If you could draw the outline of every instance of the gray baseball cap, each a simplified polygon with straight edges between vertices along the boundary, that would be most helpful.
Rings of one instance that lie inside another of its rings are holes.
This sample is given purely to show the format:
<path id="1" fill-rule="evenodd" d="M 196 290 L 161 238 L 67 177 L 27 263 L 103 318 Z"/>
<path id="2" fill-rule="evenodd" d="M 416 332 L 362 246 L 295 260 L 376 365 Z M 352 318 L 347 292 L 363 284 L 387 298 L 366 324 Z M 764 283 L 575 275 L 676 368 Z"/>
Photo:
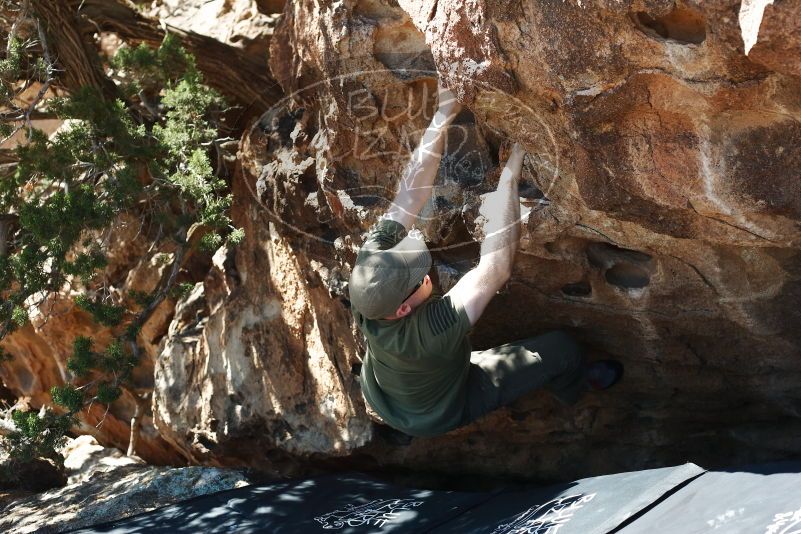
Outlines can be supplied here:
<path id="1" fill-rule="evenodd" d="M 391 248 L 382 250 L 378 248 L 376 243 L 370 243 L 360 250 L 350 277 L 349 286 L 350 301 L 354 308 L 368 319 L 379 319 L 392 315 L 429 271 L 432 264 L 432 257 L 423 239 L 408 235 Z"/>

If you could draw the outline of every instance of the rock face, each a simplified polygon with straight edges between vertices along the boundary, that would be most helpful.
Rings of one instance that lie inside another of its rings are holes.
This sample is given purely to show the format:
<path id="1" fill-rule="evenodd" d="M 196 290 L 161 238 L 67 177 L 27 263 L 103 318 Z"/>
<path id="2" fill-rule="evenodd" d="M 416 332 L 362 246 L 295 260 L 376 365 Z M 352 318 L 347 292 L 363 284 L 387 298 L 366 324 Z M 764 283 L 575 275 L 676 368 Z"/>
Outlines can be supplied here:
<path id="1" fill-rule="evenodd" d="M 192 455 L 206 454 L 200 437 L 205 431 L 225 456 L 246 442 L 271 444 L 291 453 L 353 454 L 362 461 L 432 470 L 564 478 L 692 460 L 708 467 L 792 456 L 801 444 L 799 396 L 794 377 L 799 370 L 801 274 L 801 92 L 798 20 L 789 4 L 766 5 L 750 56 L 745 55 L 739 2 L 632 1 L 584 2 L 417 1 L 349 0 L 333 4 L 300 0 L 288 4 L 271 43 L 271 70 L 289 97 L 263 118 L 244 140 L 235 192 L 237 222 L 248 229 L 247 242 L 231 256 L 242 283 L 220 301 L 224 267 L 205 286 L 214 288 L 218 326 L 206 322 L 194 372 L 161 363 L 178 393 L 155 399 L 176 441 Z M 477 249 L 474 217 L 479 196 L 495 186 L 500 140 L 519 140 L 528 150 L 521 193 L 531 210 L 511 284 L 493 302 L 471 336 L 477 349 L 558 328 L 569 329 L 592 349 L 613 355 L 627 365 L 626 380 L 611 393 L 590 396 L 568 410 L 545 394 L 535 393 L 463 430 L 435 439 L 416 439 L 406 448 L 392 448 L 375 439 L 367 446 L 344 429 L 365 425 L 361 398 L 346 371 L 357 355 L 343 284 L 364 232 L 387 207 L 408 154 L 432 114 L 435 67 L 468 107 L 451 130 L 434 198 L 421 220 L 445 287 L 473 264 Z M 176 403 L 208 405 L 191 399 L 211 398 L 217 415 L 200 417 Z"/>
<path id="2" fill-rule="evenodd" d="M 220 41 L 262 55 L 268 44 L 274 23 L 274 18 L 280 13 L 284 3 L 283 0 L 213 0 L 207 1 L 187 0 L 155 0 L 150 7 L 150 15 L 181 29 L 212 37 Z"/>
<path id="3" fill-rule="evenodd" d="M 356 344 L 348 323 L 348 313 L 329 293 L 314 270 L 313 262 L 294 250 L 283 237 L 271 237 L 267 220 L 254 217 L 244 228 L 252 246 L 230 254 L 223 248 L 214 256 L 214 265 L 204 284 L 198 284 L 192 294 L 178 306 L 155 371 L 154 419 L 159 432 L 192 462 L 244 464 L 268 470 L 292 471 L 284 455 L 343 454 L 365 443 L 370 434 L 370 425 L 357 401 L 359 392 L 350 373 L 349 363 L 357 359 Z M 248 198 L 246 191 L 238 190 L 240 197 Z"/>
<path id="4" fill-rule="evenodd" d="M 119 450 L 101 447 L 91 436 L 80 436 L 65 447 L 65 465 L 70 473 L 68 486 L 6 502 L 0 494 L 0 527 L 5 531 L 19 533 L 35 532 L 50 533 L 69 531 L 96 524 L 119 519 L 195 497 L 248 485 L 247 479 L 241 471 L 199 467 L 190 467 L 175 469 L 145 466 L 142 461 L 123 456 Z"/>

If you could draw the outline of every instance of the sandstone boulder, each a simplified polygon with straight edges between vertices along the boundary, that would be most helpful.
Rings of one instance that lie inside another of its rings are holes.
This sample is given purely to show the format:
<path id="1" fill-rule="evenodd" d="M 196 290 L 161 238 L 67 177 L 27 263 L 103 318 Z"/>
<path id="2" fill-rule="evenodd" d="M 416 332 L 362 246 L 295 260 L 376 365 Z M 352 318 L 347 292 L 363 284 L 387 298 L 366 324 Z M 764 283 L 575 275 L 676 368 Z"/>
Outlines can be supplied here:
<path id="1" fill-rule="evenodd" d="M 338 454 L 349 449 L 361 462 L 429 470 L 566 478 L 691 460 L 708 467 L 788 457 L 801 446 L 796 375 L 800 368 L 801 240 L 801 87 L 792 50 L 799 45 L 798 19 L 786 3 L 768 6 L 750 55 L 746 55 L 737 1 L 654 1 L 550 2 L 351 0 L 328 5 L 301 0 L 288 4 L 271 44 L 271 70 L 288 95 L 245 137 L 235 189 L 237 222 L 249 230 L 245 244 L 232 256 L 246 291 L 223 301 L 216 313 L 262 310 L 270 301 L 281 313 L 251 312 L 277 342 L 249 341 L 207 349 L 207 362 L 219 357 L 253 361 L 250 350 L 274 363 L 243 382 L 238 365 L 224 364 L 210 376 L 197 371 L 183 375 L 181 390 L 231 392 L 216 410 L 228 419 L 208 419 L 191 432 L 226 433 L 294 453 Z M 627 365 L 626 380 L 611 393 L 590 396 L 569 410 L 544 394 L 534 394 L 464 429 L 436 439 L 416 439 L 406 448 L 342 438 L 347 421 L 364 421 L 361 398 L 346 369 L 358 357 L 344 284 L 363 233 L 389 205 L 404 164 L 434 108 L 435 68 L 468 106 L 452 127 L 435 194 L 420 221 L 443 279 L 458 277 L 477 259 L 475 214 L 478 198 L 494 186 L 501 140 L 519 140 L 527 150 L 522 201 L 531 209 L 511 284 L 495 299 L 471 336 L 476 349 L 559 328 L 569 329 L 596 352 L 610 354 Z M 318 372 L 330 377 L 336 414 L 322 427 Z M 292 403 L 241 401 L 235 395 L 255 383 L 263 393 L 290 392 Z M 256 429 L 236 417 L 247 408 L 264 418 Z M 313 428 L 327 437 L 302 448 Z M 284 437 L 274 430 L 288 420 Z M 232 442 L 218 454 L 236 451 Z"/>
<path id="2" fill-rule="evenodd" d="M 794 379 L 801 368 L 801 126 L 801 19 L 794 3 L 745 0 L 499 1 L 345 0 L 333 3 L 298 0 L 287 3 L 270 42 L 270 70 L 288 96 L 265 114 L 242 139 L 233 189 L 233 220 L 247 235 L 239 247 L 217 251 L 206 279 L 155 323 L 148 351 L 153 359 L 153 429 L 174 456 L 193 463 L 249 466 L 292 474 L 311 461 L 337 458 L 336 466 L 389 467 L 446 472 L 562 479 L 692 461 L 708 468 L 796 456 L 801 444 L 801 397 Z M 451 128 L 434 195 L 418 221 L 434 255 L 437 281 L 444 291 L 478 260 L 476 214 L 480 198 L 494 187 L 499 171 L 498 149 L 504 139 L 520 141 L 527 151 L 520 197 L 529 214 L 511 283 L 495 299 L 472 333 L 473 348 L 479 349 L 559 328 L 570 330 L 596 354 L 612 355 L 627 366 L 625 381 L 608 393 L 591 395 L 570 409 L 536 392 L 458 432 L 397 447 L 374 432 L 352 370 L 364 348 L 350 316 L 346 281 L 364 233 L 390 203 L 407 159 L 434 111 L 437 72 L 467 106 Z M 29 383 L 62 373 L 57 363 L 28 364 Z M 2 375 L 11 391 L 44 391 L 14 383 L 22 373 Z M 39 333 L 18 343 L 28 348 L 43 342 Z M 276 8 L 271 2 L 255 2 L 263 14 Z"/>

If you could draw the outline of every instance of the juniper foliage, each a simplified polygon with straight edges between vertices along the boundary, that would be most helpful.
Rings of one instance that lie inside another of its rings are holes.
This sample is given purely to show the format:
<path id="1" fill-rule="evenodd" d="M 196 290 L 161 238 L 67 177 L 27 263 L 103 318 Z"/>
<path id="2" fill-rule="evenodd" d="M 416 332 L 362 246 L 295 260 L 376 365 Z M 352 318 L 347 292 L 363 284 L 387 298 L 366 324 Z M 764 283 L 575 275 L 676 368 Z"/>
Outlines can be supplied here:
<path id="1" fill-rule="evenodd" d="M 108 261 L 103 243 L 91 236 L 109 228 L 118 213 L 143 209 L 165 237 L 184 250 L 190 245 L 186 234 L 191 227 L 201 228 L 200 248 L 211 251 L 226 242 L 237 244 L 245 235 L 232 226 L 228 213 L 232 199 L 211 158 L 221 135 L 218 117 L 225 104 L 220 95 L 205 85 L 193 57 L 181 47 L 179 40 L 169 34 L 156 50 L 145 45 L 121 48 L 109 64 L 121 98 L 109 100 L 89 86 L 69 94 L 41 99 L 39 107 L 65 121 L 63 128 L 50 137 L 21 115 L 0 123 L 0 138 L 19 129 L 26 139 L 16 147 L 16 168 L 0 180 L 0 213 L 17 215 L 16 231 L 6 237 L 7 249 L 0 252 L 0 339 L 29 322 L 28 310 L 42 302 L 47 295 L 68 288 L 81 290 L 74 303 L 115 334 L 115 340 L 99 351 L 90 337 L 76 337 L 66 365 L 73 380 L 50 391 L 53 401 L 61 413 L 15 411 L 11 414 L 16 430 L 0 441 L 14 459 L 52 458 L 78 413 L 90 403 L 110 404 L 122 395 L 140 354 L 135 338 L 152 310 L 163 298 L 186 295 L 194 284 L 177 282 L 170 276 L 151 292 L 132 291 L 122 303 L 92 284 Z M 19 108 L 20 80 L 40 80 L 53 71 L 42 52 L 13 36 L 0 63 L 0 108 Z M 167 262 L 179 262 L 183 254 L 165 255 Z M 10 356 L 0 351 L 0 362 Z"/>

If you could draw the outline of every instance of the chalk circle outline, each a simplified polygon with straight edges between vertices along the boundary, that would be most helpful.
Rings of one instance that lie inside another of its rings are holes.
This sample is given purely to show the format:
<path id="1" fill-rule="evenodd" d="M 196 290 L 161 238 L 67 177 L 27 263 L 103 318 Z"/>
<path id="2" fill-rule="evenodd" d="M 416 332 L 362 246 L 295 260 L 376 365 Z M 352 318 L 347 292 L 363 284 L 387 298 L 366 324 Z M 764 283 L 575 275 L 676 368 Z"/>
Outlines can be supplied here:
<path id="1" fill-rule="evenodd" d="M 422 69 L 388 69 L 361 70 L 356 72 L 323 79 L 299 89 L 281 99 L 264 112 L 262 116 L 272 112 L 278 112 L 281 107 L 289 110 L 296 97 L 319 86 L 343 81 L 349 79 L 357 79 L 361 76 L 391 73 L 396 79 L 399 72 L 405 75 L 417 74 L 421 77 L 432 77 L 436 79 L 438 75 L 437 71 Z M 560 166 L 560 155 L 556 139 L 551 129 L 536 111 L 516 97 L 507 93 L 501 93 L 519 107 L 515 109 L 523 109 L 539 123 L 549 140 L 552 148 L 553 174 L 547 182 L 547 188 L 541 189 L 546 199 L 559 176 Z M 269 214 L 271 219 L 297 234 L 310 239 L 314 239 L 333 246 L 333 242 L 318 235 L 306 231 L 286 221 L 262 202 L 257 192 L 245 181 L 247 187 L 252 197 L 261 208 Z M 477 242 L 471 240 L 466 242 L 434 247 L 429 246 L 429 250 L 433 252 L 473 245 Z M 498 93 L 498 89 L 485 82 L 474 80 L 467 81 L 489 93 Z M 494 127 L 489 122 L 483 121 L 482 125 L 500 136 L 505 137 L 504 132 Z M 326 190 L 323 185 L 323 191 L 338 196 L 338 190 Z M 527 215 L 521 215 L 520 219 L 511 224 L 522 222 Z M 504 232 L 510 226 L 505 226 L 495 232 Z M 405 157 L 408 161 L 409 154 Z M 389 200 L 390 205 L 394 201 Z"/>

